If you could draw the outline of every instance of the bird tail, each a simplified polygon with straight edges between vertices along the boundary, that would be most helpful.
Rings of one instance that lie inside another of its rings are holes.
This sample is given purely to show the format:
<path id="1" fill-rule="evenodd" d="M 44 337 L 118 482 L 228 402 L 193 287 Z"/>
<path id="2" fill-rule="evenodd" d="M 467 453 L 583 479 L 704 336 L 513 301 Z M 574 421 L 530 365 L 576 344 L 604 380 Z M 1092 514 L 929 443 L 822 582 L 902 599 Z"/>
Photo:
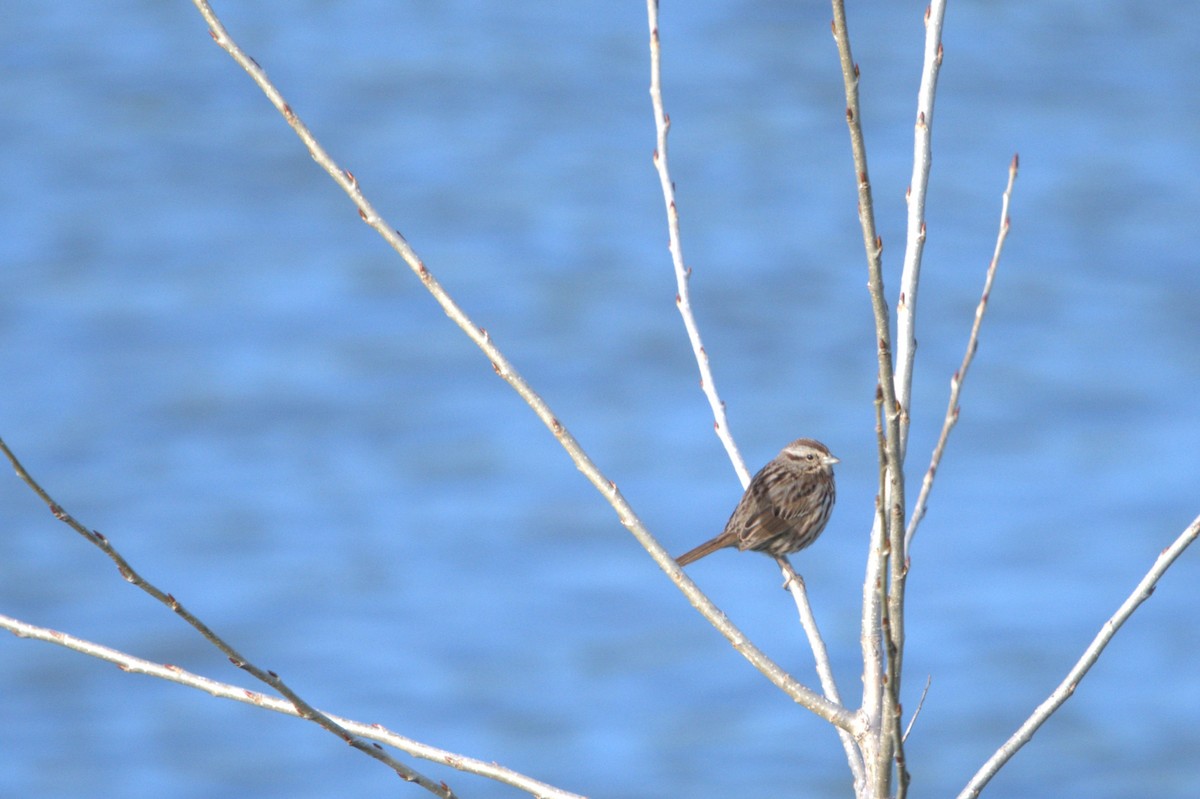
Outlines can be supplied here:
<path id="1" fill-rule="evenodd" d="M 682 555 L 675 560 L 681 566 L 685 566 L 720 549 L 730 545 L 729 541 L 721 536 L 717 536 Z"/>

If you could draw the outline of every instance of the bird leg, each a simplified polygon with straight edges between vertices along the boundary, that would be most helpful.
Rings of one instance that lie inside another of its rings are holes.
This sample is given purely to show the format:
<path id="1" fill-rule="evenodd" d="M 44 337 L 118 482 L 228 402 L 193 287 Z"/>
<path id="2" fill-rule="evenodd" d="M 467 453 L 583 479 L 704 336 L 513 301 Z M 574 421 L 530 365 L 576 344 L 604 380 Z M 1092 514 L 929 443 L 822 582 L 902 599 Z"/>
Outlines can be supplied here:
<path id="1" fill-rule="evenodd" d="M 802 589 L 804 586 L 804 580 L 793 568 L 786 556 L 777 556 L 776 560 L 782 571 L 785 577 L 784 581 L 781 587 L 785 590 L 789 590 L 789 586 L 794 580 Z"/>

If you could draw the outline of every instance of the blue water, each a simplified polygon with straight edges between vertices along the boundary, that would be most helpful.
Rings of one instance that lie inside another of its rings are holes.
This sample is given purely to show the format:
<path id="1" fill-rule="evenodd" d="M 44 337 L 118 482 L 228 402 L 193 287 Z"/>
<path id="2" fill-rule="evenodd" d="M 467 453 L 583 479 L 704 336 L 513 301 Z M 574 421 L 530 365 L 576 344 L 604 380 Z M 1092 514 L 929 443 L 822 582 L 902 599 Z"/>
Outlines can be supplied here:
<path id="1" fill-rule="evenodd" d="M 213 44 L 191 4 L 120 2 L 98 13 L 57 4 L 8 4 L 0 45 L 0 433 L 58 500 L 262 666 L 276 670 L 315 704 L 596 797 L 849 796 L 849 780 L 835 735 L 768 685 L 680 598 L 542 427 L 323 174 L 246 76 Z M 908 748 L 915 798 L 952 795 L 1057 682 L 1158 553 L 1200 510 L 1200 282 L 1193 239 L 1200 206 L 1200 50 L 1190 3 L 952 3 L 939 98 L 910 451 L 916 474 L 929 457 L 993 245 L 1009 158 L 1023 158 L 1009 243 L 953 440 L 912 557 L 905 707 L 913 709 L 928 674 L 933 682 Z M 644 9 L 640 3 L 458 3 L 308 2 L 284 11 L 222 3 L 228 27 L 465 309 L 489 331 L 673 552 L 718 531 L 740 491 L 717 440 L 677 312 L 652 148 Z M 701 1 L 662 8 L 672 155 L 696 312 L 736 436 L 752 469 L 797 435 L 819 436 L 841 457 L 839 506 L 821 543 L 799 557 L 846 696 L 859 693 L 857 608 L 874 491 L 873 340 L 840 85 L 826 5 Z M 56 647 L 0 636 L 0 796 L 318 797 L 396 792 L 395 777 L 313 727 L 137 676 Z M 1168 797 L 1200 794 L 1198 555 L 1191 553 L 1170 573 L 1063 710 L 988 788 L 992 797 Z M 15 478 L 0 478 L 0 612 L 233 682 L 248 681 L 171 615 L 123 583 L 106 559 L 50 516 Z M 875 195 L 893 296 L 902 245 L 923 6 L 910 2 L 851 9 Z M 718 604 L 780 663 L 811 683 L 811 660 L 772 563 L 724 552 L 690 569 Z M 465 796 L 516 796 L 510 789 L 416 760 Z"/>

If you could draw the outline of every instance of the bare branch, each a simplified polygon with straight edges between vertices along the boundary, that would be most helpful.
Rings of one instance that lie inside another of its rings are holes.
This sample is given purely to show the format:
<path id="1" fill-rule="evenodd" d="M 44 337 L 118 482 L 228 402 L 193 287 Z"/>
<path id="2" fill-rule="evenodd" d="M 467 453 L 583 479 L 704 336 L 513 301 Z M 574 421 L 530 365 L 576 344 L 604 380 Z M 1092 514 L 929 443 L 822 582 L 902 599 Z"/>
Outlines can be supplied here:
<path id="1" fill-rule="evenodd" d="M 859 69 L 852 56 L 843 0 L 833 0 L 834 23 L 833 30 L 842 69 L 846 99 L 846 121 L 849 129 L 858 195 L 858 214 L 868 261 L 868 284 L 876 328 L 880 382 L 883 392 L 884 406 L 890 421 L 896 416 L 896 398 L 894 386 L 889 312 L 884 291 L 882 273 L 882 241 L 878 234 L 874 214 L 872 192 L 869 175 L 858 93 Z"/>
<path id="2" fill-rule="evenodd" d="M 209 679 L 169 664 L 160 664 L 54 630 L 29 624 L 5 615 L 0 615 L 0 627 L 20 637 L 48 642 L 115 664 L 123 671 L 132 674 L 143 674 L 203 691 L 213 696 L 259 707 L 279 713 L 298 717 L 302 715 L 292 703 L 238 686 Z M 546 799 L 585 799 L 579 795 L 562 790 L 491 762 L 486 762 L 427 745 L 400 735 L 379 724 L 369 724 L 330 714 L 324 714 L 341 727 L 362 738 L 376 741 L 429 761 L 492 779 Z"/>
<path id="3" fill-rule="evenodd" d="M 886 564 L 884 533 L 886 527 L 883 488 L 886 484 L 887 465 L 886 446 L 884 431 L 882 390 L 877 386 L 874 407 L 876 419 L 876 431 L 879 492 L 875 498 L 875 512 L 870 534 L 870 541 L 863 584 L 863 622 L 860 635 L 860 641 L 863 663 L 863 676 L 862 711 L 866 718 L 869 729 L 876 735 L 881 728 L 884 671 L 885 667 L 881 628 L 881 620 L 884 603 L 884 568 Z M 878 761 L 874 750 L 863 753 L 869 764 Z"/>
<path id="4" fill-rule="evenodd" d="M 829 699 L 838 704 L 842 702 L 832 670 L 827 649 L 811 608 L 803 578 L 796 572 L 787 557 L 778 557 L 777 561 L 785 578 L 784 587 L 790 591 L 796 604 L 802 626 L 805 632 L 814 655 L 815 665 L 824 694 Z M 861 795 L 866 780 L 862 753 L 853 737 L 845 729 L 837 729 L 844 748 L 854 781 L 856 795 Z"/>
<path id="5" fill-rule="evenodd" d="M 668 138 L 670 119 L 664 109 L 661 84 L 661 45 L 659 33 L 657 0 L 647 0 L 650 39 L 651 73 L 650 90 L 656 129 L 656 148 L 653 159 L 659 177 L 666 208 L 669 237 L 669 249 L 674 267 L 677 285 L 676 303 L 693 349 L 701 377 L 701 388 L 708 400 L 714 416 L 714 428 L 732 462 L 743 488 L 749 485 L 751 477 L 730 432 L 724 402 L 720 399 L 710 365 L 691 306 L 689 286 L 691 269 L 685 266 L 682 250 L 679 219 L 674 184 L 670 176 L 668 160 Z"/>
<path id="6" fill-rule="evenodd" d="M 1082 680 L 1119 629 L 1140 605 L 1152 595 L 1158 581 L 1167 570 L 1200 535 L 1200 516 L 1197 516 L 1187 528 L 1166 548 L 1161 552 L 1153 565 L 1112 617 L 1108 619 L 1062 682 L 1003 745 L 989 759 L 972 778 L 960 793 L 957 799 L 974 799 L 992 778 L 1032 737 L 1041 725 L 1071 697 Z"/>
<path id="7" fill-rule="evenodd" d="M 881 470 L 880 498 L 886 512 L 876 517 L 876 525 L 883 525 L 887 532 L 872 530 L 870 557 L 879 561 L 868 569 L 868 577 L 882 578 L 886 564 L 889 583 L 896 587 L 887 592 L 888 611 L 891 616 L 889 654 L 903 651 L 903 566 L 904 475 L 900 434 L 900 417 L 903 411 L 896 398 L 890 319 L 882 276 L 882 242 L 876 228 L 858 92 L 859 68 L 853 60 L 843 0 L 833 0 L 833 33 L 841 64 L 846 100 L 846 119 L 850 137 L 858 194 L 858 211 L 868 263 L 868 289 L 875 322 L 880 399 L 884 417 L 883 456 L 887 467 Z M 898 737 L 891 729 L 898 715 L 892 708 L 874 717 L 875 708 L 880 710 L 886 684 L 895 696 L 899 691 L 899 663 L 887 658 L 888 677 L 872 667 L 880 665 L 883 604 L 870 595 L 880 583 L 869 583 L 865 591 L 862 638 L 864 655 L 863 703 L 872 731 L 879 733 L 878 751 L 870 754 L 871 789 L 877 797 L 890 795 L 890 765 Z M 884 546 L 873 546 L 879 540 Z"/>
<path id="8" fill-rule="evenodd" d="M 664 108 L 661 77 L 661 46 L 657 0 L 647 0 L 651 63 L 650 93 L 656 128 L 656 148 L 653 159 L 660 182 L 667 214 L 669 245 L 677 283 L 676 303 L 682 317 L 701 375 L 701 387 L 709 401 L 715 420 L 715 430 L 722 441 L 744 488 L 750 483 L 750 474 L 729 430 L 724 404 L 717 391 L 710 364 L 691 308 L 689 287 L 691 272 L 684 264 L 676 196 L 669 169 L 668 142 L 670 119 Z M 826 697 L 840 705 L 841 700 L 834 682 L 826 648 L 811 610 L 802 579 L 795 573 L 786 558 L 780 558 L 779 562 L 796 603 L 817 664 L 817 669 Z M 838 728 L 857 784 L 863 783 L 862 759 L 853 738 L 846 729 Z"/>
<path id="9" fill-rule="evenodd" d="M 404 780 L 415 783 L 429 791 L 447 799 L 454 799 L 455 795 L 445 783 L 436 782 L 394 759 L 377 747 L 366 743 L 304 700 L 284 683 L 276 673 L 254 665 L 189 611 L 172 595 L 163 591 L 143 578 L 113 546 L 104 535 L 83 525 L 59 505 L 27 471 L 1 438 L 0 450 L 8 458 L 16 473 L 47 505 L 56 518 L 65 523 L 106 554 L 115 563 L 123 578 L 169 608 L 224 654 L 236 666 L 277 691 L 289 701 L 299 717 L 312 721 L 340 738 L 353 747 L 393 769 Z"/>
<path id="10" fill-rule="evenodd" d="M 925 46 L 915 123 L 913 170 L 908 193 L 908 222 L 900 290 L 896 310 L 896 335 L 897 357 L 895 380 L 897 420 L 895 426 L 889 425 L 889 448 L 895 452 L 888 464 L 897 471 L 892 475 L 887 522 L 889 549 L 889 581 L 887 599 L 886 629 L 889 647 L 887 688 L 891 701 L 890 712 L 884 715 L 884 732 L 892 737 L 897 777 L 896 798 L 905 799 L 910 779 L 907 769 L 901 725 L 901 679 L 904 654 L 905 626 L 904 602 L 908 562 L 907 543 L 904 534 L 904 482 L 903 465 L 907 448 L 914 358 L 916 349 L 915 328 L 920 266 L 926 237 L 925 203 L 932 161 L 932 132 L 937 83 L 943 52 L 941 38 L 946 0 L 933 0 L 925 12 Z"/>
<path id="11" fill-rule="evenodd" d="M 932 161 L 932 131 L 937 83 L 943 52 L 941 40 L 946 0 L 934 0 L 925 10 L 926 37 L 915 124 L 913 170 L 907 195 L 908 205 L 906 245 L 899 297 L 896 310 L 897 326 L 896 355 L 896 390 L 902 412 L 901 419 L 900 450 L 903 455 L 907 447 L 912 380 L 916 345 L 915 329 L 920 270 L 926 234 L 925 206 Z"/>
<path id="12" fill-rule="evenodd" d="M 668 152 L 669 117 L 664 109 L 661 78 L 661 46 L 657 0 L 647 0 L 651 63 L 650 93 L 656 128 L 656 148 L 653 159 L 660 182 L 666 208 L 669 236 L 669 246 L 677 282 L 676 304 L 681 314 L 701 375 L 701 387 L 708 399 L 714 415 L 716 432 L 722 441 L 744 488 L 750 483 L 750 474 L 728 428 L 724 402 L 720 399 L 690 303 L 689 285 L 691 272 L 685 265 L 682 253 L 679 218 L 673 181 L 670 176 Z M 790 586 L 813 651 L 825 695 L 839 706 L 841 702 L 832 674 L 827 652 L 809 605 L 803 583 L 785 558 L 778 560 L 785 573 L 785 585 Z M 838 728 L 857 784 L 863 783 L 862 760 L 853 738 L 845 728 Z"/>
<path id="13" fill-rule="evenodd" d="M 1015 154 L 1010 163 L 1007 185 L 1002 197 L 1001 220 L 992 258 L 986 273 L 984 286 L 976 310 L 965 353 L 959 368 L 952 378 L 948 405 L 940 434 L 932 455 L 930 465 L 925 474 L 919 495 L 911 513 L 905 537 L 905 553 L 925 513 L 928 499 L 951 430 L 957 422 L 960 410 L 959 399 L 963 383 L 978 347 L 979 332 L 987 309 L 994 279 L 1010 227 L 1009 208 L 1013 189 L 1019 166 L 1019 157 Z"/>

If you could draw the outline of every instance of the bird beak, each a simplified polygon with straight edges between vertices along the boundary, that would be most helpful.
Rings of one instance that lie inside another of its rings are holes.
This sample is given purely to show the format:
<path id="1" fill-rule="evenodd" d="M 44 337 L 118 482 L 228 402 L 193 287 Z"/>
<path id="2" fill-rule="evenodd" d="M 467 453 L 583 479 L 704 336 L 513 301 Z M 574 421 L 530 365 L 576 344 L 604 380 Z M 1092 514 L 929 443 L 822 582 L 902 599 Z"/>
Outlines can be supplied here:
<path id="1" fill-rule="evenodd" d="M 826 466 L 831 466 L 840 462 L 840 459 L 832 455 L 827 455 L 823 461 Z"/>

